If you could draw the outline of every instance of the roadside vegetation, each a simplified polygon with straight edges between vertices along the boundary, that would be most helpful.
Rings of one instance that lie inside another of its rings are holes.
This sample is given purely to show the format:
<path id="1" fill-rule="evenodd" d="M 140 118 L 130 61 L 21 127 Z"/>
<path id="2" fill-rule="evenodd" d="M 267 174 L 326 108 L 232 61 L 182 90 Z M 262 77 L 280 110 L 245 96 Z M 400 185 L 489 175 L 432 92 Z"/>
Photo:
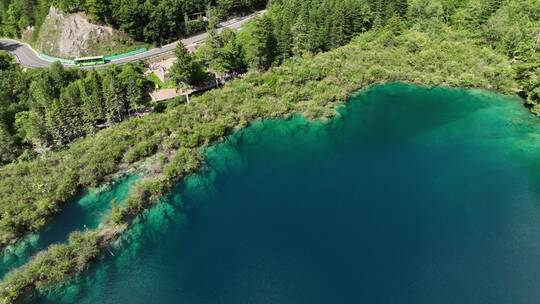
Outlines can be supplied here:
<path id="1" fill-rule="evenodd" d="M 62 149 L 27 160 L 22 158 L 0 168 L 0 244 L 6 245 L 29 232 L 42 228 L 50 217 L 82 188 L 99 185 L 106 177 L 141 160 L 154 156 L 153 172 L 135 185 L 122 206 L 114 206 L 107 220 L 95 231 L 75 232 L 67 243 L 52 246 L 34 258 L 26 265 L 10 273 L 0 285 L 0 302 L 12 303 L 34 290 L 62 281 L 81 271 L 129 226 L 133 218 L 159 201 L 178 179 L 195 171 L 203 165 L 201 153 L 204 148 L 256 120 L 301 113 L 312 119 L 326 119 L 335 115 L 335 111 L 353 92 L 373 84 L 392 81 L 412 82 L 422 85 L 485 88 L 507 94 L 518 93 L 525 97 L 534 112 L 540 112 L 540 68 L 538 58 L 540 38 L 540 0 L 411 0 L 407 1 L 327 0 L 272 0 L 268 14 L 252 23 L 239 33 L 215 33 L 195 55 L 180 48 L 176 51 L 182 65 L 175 66 L 173 76 L 179 84 L 194 84 L 201 77 L 218 77 L 231 71 L 247 71 L 243 78 L 228 82 L 224 87 L 193 98 L 192 102 L 168 108 L 163 112 L 128 119 L 108 128 L 74 140 Z M 28 86 L 21 86 L 15 95 L 29 95 Z M 103 94 L 103 100 L 123 95 L 111 90 L 111 95 Z M 6 72 L 18 74 L 12 66 Z M 25 105 L 7 103 L 16 108 Z"/>
<path id="2" fill-rule="evenodd" d="M 146 78 L 148 81 L 152 83 L 153 88 L 158 89 L 163 88 L 165 87 L 165 83 L 154 73 L 150 73 Z"/>
<path id="3" fill-rule="evenodd" d="M 383 25 L 392 13 L 401 16 L 406 14 L 406 1 L 371 1 L 345 0 L 299 0 L 279 1 L 269 1 L 267 14 L 248 23 L 239 33 L 226 29 L 218 34 L 217 27 L 219 12 L 215 9 L 209 9 L 207 14 L 209 18 L 207 28 L 210 36 L 201 47 L 191 56 L 182 44 L 177 46 L 176 55 L 178 60 L 172 70 L 172 77 L 179 84 L 195 86 L 212 78 L 221 79 L 230 76 L 244 73 L 248 70 L 264 71 L 273 66 L 279 65 L 289 58 L 326 51 L 348 44 L 355 35 Z"/>
<path id="4" fill-rule="evenodd" d="M 276 0 L 269 2 L 267 14 L 249 23 L 238 33 L 226 29 L 218 34 L 213 26 L 211 10 L 209 25 L 210 38 L 192 55 L 187 54 L 187 50 L 177 50 L 178 60 L 172 71 L 172 77 L 179 85 L 193 87 L 212 78 L 221 79 L 233 75 L 241 74 L 248 70 L 264 71 L 271 67 L 276 66 L 291 58 L 328 51 L 346 44 L 355 36 L 366 31 L 379 30 L 384 27 L 391 29 L 394 36 L 403 30 L 412 29 L 422 32 L 438 31 L 442 27 L 450 27 L 464 37 L 474 39 L 475 44 L 489 46 L 498 53 L 508 57 L 516 74 L 515 80 L 519 83 L 519 94 L 526 99 L 528 105 L 535 114 L 540 115 L 540 0 L 465 0 L 461 1 L 443 0 L 436 1 L 420 0 L 380 0 L 374 1 L 352 0 Z"/>
<path id="5" fill-rule="evenodd" d="M 51 68 L 31 70 L 24 72 L 7 53 L 0 52 L 0 135 L 0 165 L 8 163 L 18 158 L 22 160 L 34 158 L 36 153 L 61 148 L 80 137 L 95 133 L 101 128 L 121 121 L 145 107 L 148 101 L 147 87 L 149 82 L 143 77 L 144 68 L 140 63 L 113 67 L 98 72 L 73 69 L 64 69 L 61 64 L 55 63 Z"/>
<path id="6" fill-rule="evenodd" d="M 61 9 L 64 13 L 85 12 L 93 22 L 108 24 L 119 30 L 124 32 L 136 41 L 158 44 L 162 44 L 176 40 L 181 37 L 203 31 L 206 23 L 203 17 L 208 6 L 215 6 L 221 19 L 234 15 L 247 13 L 265 7 L 267 0 L 261 0 L 157 0 L 153 1 L 135 0 L 126 1 L 122 0 L 37 0 L 33 1 L 25 0 L 1 0 L 0 5 L 0 36 L 19 37 L 30 26 L 35 26 L 34 36 L 36 37 L 48 13 L 51 6 Z"/>

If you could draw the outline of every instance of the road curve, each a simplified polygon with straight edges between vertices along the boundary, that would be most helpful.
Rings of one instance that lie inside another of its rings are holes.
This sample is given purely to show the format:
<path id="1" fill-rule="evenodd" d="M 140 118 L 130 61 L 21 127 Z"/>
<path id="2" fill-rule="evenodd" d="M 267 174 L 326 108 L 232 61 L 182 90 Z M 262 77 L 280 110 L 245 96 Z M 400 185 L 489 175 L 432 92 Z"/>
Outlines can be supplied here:
<path id="1" fill-rule="evenodd" d="M 0 39 L 0 49 L 4 50 L 9 52 L 16 57 L 17 62 L 18 62 L 23 66 L 29 68 L 47 67 L 52 63 L 43 59 L 27 44 L 17 41 L 9 39 Z"/>
<path id="2" fill-rule="evenodd" d="M 15 40 L 7 39 L 0 39 L 0 49 L 5 50 L 13 54 L 21 65 L 27 68 L 34 68 L 49 67 L 53 62 L 42 57 L 29 45 Z M 177 44 L 181 42 L 188 47 L 196 46 L 198 44 L 204 41 L 208 37 L 208 33 L 202 33 L 167 45 L 151 49 L 145 52 L 128 57 L 112 60 L 103 65 L 82 68 L 89 68 L 104 67 L 115 64 L 122 64 L 135 61 L 143 60 L 174 51 Z M 248 21 L 257 16 L 265 13 L 267 11 L 260 11 L 244 17 L 235 18 L 219 24 L 218 32 L 225 28 L 234 29 L 239 29 Z M 66 66 L 73 66 L 75 65 L 63 63 Z"/>

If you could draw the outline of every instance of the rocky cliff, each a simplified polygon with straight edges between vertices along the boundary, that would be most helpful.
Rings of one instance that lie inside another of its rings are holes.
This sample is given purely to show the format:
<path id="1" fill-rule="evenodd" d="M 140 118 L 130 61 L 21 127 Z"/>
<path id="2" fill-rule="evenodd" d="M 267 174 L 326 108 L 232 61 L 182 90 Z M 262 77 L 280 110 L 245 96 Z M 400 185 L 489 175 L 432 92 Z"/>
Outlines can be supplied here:
<path id="1" fill-rule="evenodd" d="M 36 46 L 41 52 L 50 55 L 67 58 L 86 56 L 100 55 L 123 52 L 127 49 L 137 47 L 137 43 L 127 36 L 127 35 L 108 26 L 95 24 L 91 23 L 84 13 L 66 14 L 51 6 L 48 16 L 41 27 L 37 41 Z"/>

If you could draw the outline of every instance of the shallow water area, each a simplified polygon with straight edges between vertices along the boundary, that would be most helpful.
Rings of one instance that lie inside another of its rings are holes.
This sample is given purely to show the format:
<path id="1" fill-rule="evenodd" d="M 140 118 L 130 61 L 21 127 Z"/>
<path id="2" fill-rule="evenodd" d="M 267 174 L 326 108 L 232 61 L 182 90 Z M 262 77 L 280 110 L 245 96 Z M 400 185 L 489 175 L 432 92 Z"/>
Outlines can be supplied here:
<path id="1" fill-rule="evenodd" d="M 123 239 L 123 246 L 94 265 L 91 270 L 64 286 L 52 288 L 33 301 L 37 303 L 235 303 L 536 303 L 540 296 L 540 147 L 540 123 L 517 100 L 484 91 L 422 87 L 394 83 L 373 87 L 354 96 L 334 120 L 327 123 L 307 121 L 298 115 L 286 120 L 269 120 L 256 123 L 206 151 L 207 168 L 177 185 L 161 204 L 143 215 Z"/>
<path id="2" fill-rule="evenodd" d="M 45 249 L 50 245 L 56 243 L 65 242 L 68 238 L 69 233 L 77 230 L 92 229 L 96 228 L 111 208 L 111 200 L 114 199 L 120 203 L 124 200 L 130 188 L 139 177 L 137 174 L 123 177 L 109 185 L 99 189 L 88 190 L 83 192 L 71 202 L 67 204 L 63 210 L 40 232 L 29 235 L 24 239 L 13 245 L 8 247 L 1 252 L 0 259 L 0 277 L 2 277 L 11 270 L 26 263 L 31 257 L 41 250 Z"/>

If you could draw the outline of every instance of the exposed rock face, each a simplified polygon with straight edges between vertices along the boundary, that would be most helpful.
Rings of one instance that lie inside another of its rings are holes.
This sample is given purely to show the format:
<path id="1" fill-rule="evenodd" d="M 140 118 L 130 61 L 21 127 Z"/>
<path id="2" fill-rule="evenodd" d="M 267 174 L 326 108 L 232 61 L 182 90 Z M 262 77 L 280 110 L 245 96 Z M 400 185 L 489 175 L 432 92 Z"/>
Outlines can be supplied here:
<path id="1" fill-rule="evenodd" d="M 91 24 L 82 14 L 74 14 L 65 18 L 62 30 L 57 42 L 58 43 L 59 53 L 71 56 L 81 56 L 81 51 L 87 48 L 89 43 L 99 43 L 111 37 L 113 33 L 112 28 L 98 25 Z"/>
<path id="2" fill-rule="evenodd" d="M 35 28 L 34 26 L 29 26 L 22 32 L 21 39 L 23 41 L 30 41 L 34 32 Z"/>
<path id="3" fill-rule="evenodd" d="M 90 23 L 87 17 L 84 13 L 78 13 L 66 15 L 54 7 L 51 7 L 48 15 L 41 29 L 37 43 L 37 47 L 43 52 L 50 55 L 68 58 L 96 55 L 112 50 L 117 45 L 129 44 L 132 41 L 126 35 L 117 31 L 112 28 L 107 26 Z"/>

